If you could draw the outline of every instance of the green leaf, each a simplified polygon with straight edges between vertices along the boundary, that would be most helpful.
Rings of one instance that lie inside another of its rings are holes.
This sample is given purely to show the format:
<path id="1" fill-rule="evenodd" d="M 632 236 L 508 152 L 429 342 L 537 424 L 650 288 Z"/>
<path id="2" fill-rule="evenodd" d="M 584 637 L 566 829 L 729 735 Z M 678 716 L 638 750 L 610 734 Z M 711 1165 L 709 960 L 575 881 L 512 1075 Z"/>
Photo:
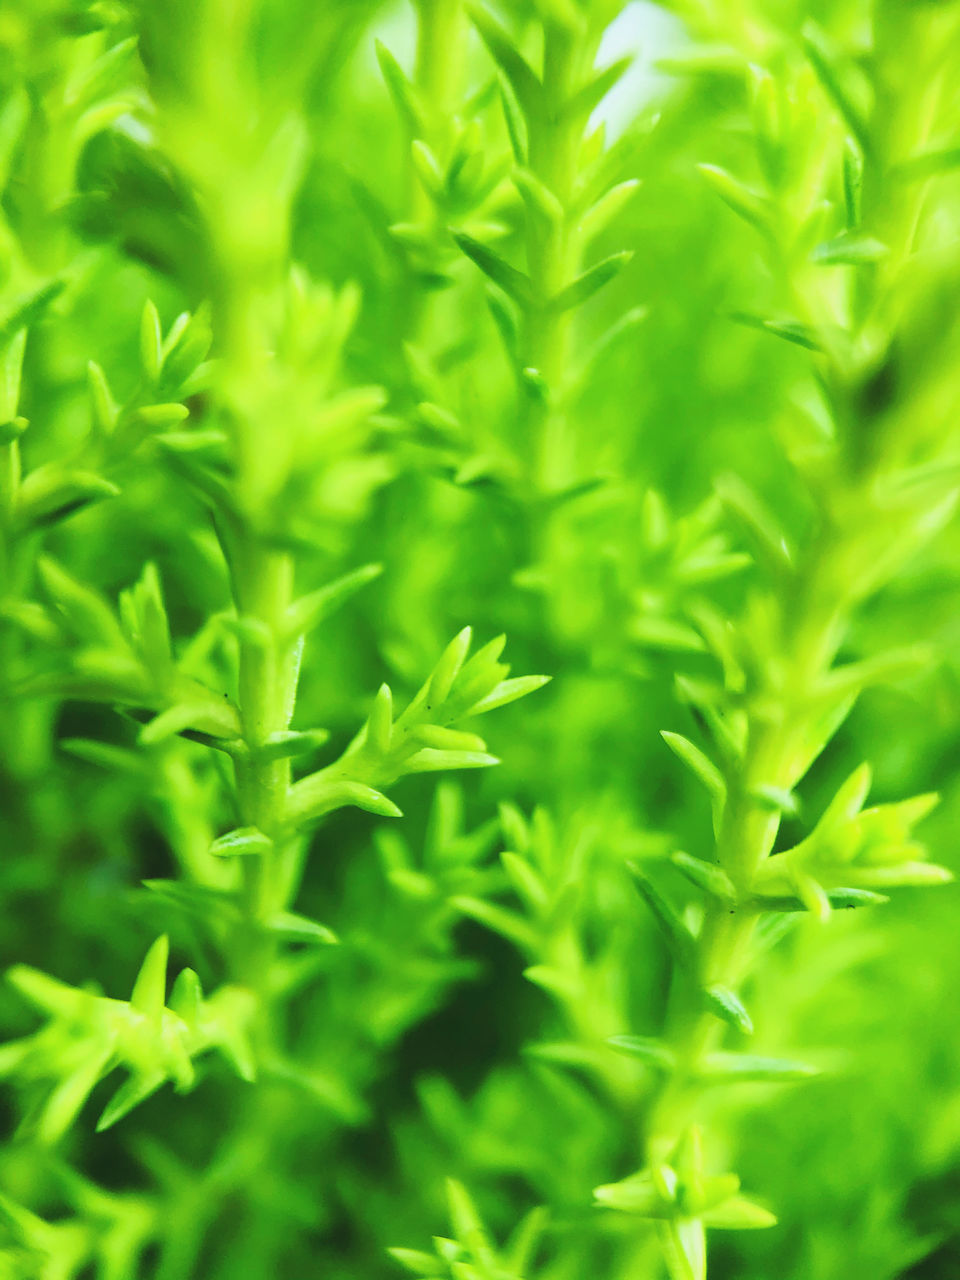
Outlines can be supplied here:
<path id="1" fill-rule="evenodd" d="M 777 1219 L 773 1213 L 742 1195 L 734 1195 L 721 1203 L 705 1211 L 702 1216 L 704 1222 L 707 1227 L 718 1229 L 744 1230 L 769 1228 L 777 1224 Z"/>
<path id="2" fill-rule="evenodd" d="M 96 1128 L 97 1133 L 105 1132 L 123 1118 L 138 1105 L 158 1090 L 167 1081 L 167 1077 L 161 1070 L 149 1073 L 133 1075 L 118 1088 L 106 1105 L 97 1121 Z"/>
<path id="3" fill-rule="evenodd" d="M 473 1201 L 463 1184 L 449 1177 L 445 1183 L 445 1187 L 451 1225 L 456 1239 L 464 1244 L 474 1253 L 488 1251 L 485 1227 Z"/>
<path id="4" fill-rule="evenodd" d="M 11 445 L 19 441 L 29 425 L 29 421 L 25 418 L 18 416 L 0 423 L 0 447 Z M 15 492 L 16 486 L 11 484 L 11 491 Z"/>
<path id="5" fill-rule="evenodd" d="M 686 1218 L 678 1217 L 659 1224 L 659 1235 L 672 1280 L 706 1280 L 706 1247 L 704 1226 L 701 1218 Z"/>
<path id="6" fill-rule="evenodd" d="M 60 279 L 51 281 L 25 296 L 14 308 L 7 318 L 0 323 L 0 347 L 4 346 L 9 340 L 41 318 L 44 313 L 66 288 L 66 282 Z M 22 360 L 22 347 L 18 358 Z M 13 352 L 17 348 L 7 348 Z"/>
<path id="7" fill-rule="evenodd" d="M 189 417 L 189 411 L 186 406 L 177 402 L 161 403 L 139 407 L 135 410 L 134 419 L 153 431 L 163 431 L 168 428 L 178 425 Z"/>
<path id="8" fill-rule="evenodd" d="M 684 622 L 668 617 L 646 614 L 634 618 L 629 625 L 630 637 L 645 647 L 683 653 L 701 653 L 706 651 L 706 643 L 698 631 Z"/>
<path id="9" fill-rule="evenodd" d="M 533 911 L 539 913 L 546 909 L 549 899 L 547 887 L 543 879 L 526 860 L 517 853 L 508 850 L 501 853 L 500 859 L 512 887 L 524 903 Z M 527 970 L 526 977 L 531 973 Z"/>
<path id="10" fill-rule="evenodd" d="M 728 474 L 719 478 L 715 483 L 715 489 L 723 505 L 736 519 L 741 527 L 748 536 L 757 552 L 775 569 L 792 570 L 794 556 L 786 535 L 765 503 L 740 477 Z"/>
<path id="11" fill-rule="evenodd" d="M 153 1019 L 159 1020 L 165 1002 L 166 986 L 166 974 L 169 951 L 169 942 L 167 936 L 163 935 L 153 943 L 146 956 L 136 979 L 130 999 L 130 1005 Z"/>
<path id="12" fill-rule="evenodd" d="M 398 1247 L 389 1247 L 386 1252 L 406 1270 L 415 1275 L 428 1278 L 435 1277 L 443 1265 L 434 1255 L 415 1250 Z"/>
<path id="13" fill-rule="evenodd" d="M 380 40 L 375 40 L 376 56 L 385 82 L 408 132 L 415 137 L 423 136 L 426 131 L 426 119 L 424 106 L 419 93 L 407 77 L 391 52 Z"/>
<path id="14" fill-rule="evenodd" d="M 469 751 L 457 751 L 429 748 L 423 748 L 406 759 L 403 767 L 405 772 L 412 773 L 434 772 L 442 770 L 484 768 L 499 764 L 499 759 L 485 752 Z"/>
<path id="15" fill-rule="evenodd" d="M 765 784 L 758 784 L 750 789 L 749 795 L 768 810 L 778 812 L 791 816 L 796 816 L 799 812 L 799 801 L 793 792 L 781 787 L 772 786 Z"/>
<path id="16" fill-rule="evenodd" d="M 718 1051 L 705 1056 L 699 1073 L 704 1082 L 712 1084 L 729 1083 L 786 1083 L 808 1079 L 820 1074 L 817 1068 L 800 1062 L 756 1055 L 733 1053 Z"/>
<path id="17" fill-rule="evenodd" d="M 163 349 L 162 332 L 157 308 L 151 300 L 146 301 L 141 317 L 140 336 L 140 353 L 141 365 L 148 380 L 153 384 L 159 378 L 163 357 Z"/>
<path id="18" fill-rule="evenodd" d="M 267 931 L 287 941 L 309 943 L 315 945 L 336 945 L 339 941 L 337 935 L 328 927 L 306 917 L 289 911 L 281 911 L 270 917 L 265 924 Z"/>
<path id="19" fill-rule="evenodd" d="M 119 772 L 143 780 L 151 779 L 153 775 L 152 770 L 141 754 L 112 744 L 86 739 L 64 739 L 59 742 L 60 749 L 79 759 L 102 768 Z"/>
<path id="20" fill-rule="evenodd" d="M 28 965 L 18 964 L 8 969 L 5 975 L 7 981 L 34 1006 L 55 1016 L 76 1018 L 88 1001 L 86 994 Z"/>
<path id="21" fill-rule="evenodd" d="M 198 976 L 193 969 L 185 968 L 179 974 L 175 981 L 169 1000 L 168 1007 L 181 1018 L 190 1031 L 195 1033 L 198 1029 L 203 1005 L 203 990 Z"/>
<path id="22" fill-rule="evenodd" d="M 515 162 L 521 166 L 527 163 L 528 148 L 527 127 L 517 98 L 508 80 L 502 74 L 498 74 L 501 100 L 505 122 Z"/>
<path id="23" fill-rule="evenodd" d="M 607 1042 L 618 1052 L 635 1059 L 661 1073 L 670 1073 L 676 1069 L 676 1056 L 668 1046 L 657 1040 L 651 1038 L 628 1035 L 620 1035 L 609 1038 Z"/>
<path id="24" fill-rule="evenodd" d="M 155 746 L 179 734 L 194 731 L 228 741 L 238 736 L 240 725 L 234 722 L 235 712 L 225 699 L 223 705 L 218 701 L 211 704 L 201 702 L 178 704 L 166 709 L 144 725 L 137 737 L 141 746 Z"/>
<path id="25" fill-rule="evenodd" d="M 447 727 L 424 723 L 413 728 L 410 733 L 411 740 L 425 747 L 443 751 L 484 753 L 486 746 L 484 739 L 478 735 Z"/>
<path id="26" fill-rule="evenodd" d="M 537 940 L 535 931 L 521 916 L 494 903 L 468 895 L 458 895 L 450 899 L 450 905 L 462 914 L 475 920 L 493 932 L 498 933 L 524 950 L 535 951 Z"/>
<path id="27" fill-rule="evenodd" d="M 831 910 L 854 909 L 888 903 L 890 899 L 883 894 L 860 888 L 832 888 L 825 893 Z M 804 912 L 808 910 L 807 904 L 799 897 L 771 894 L 759 894 L 749 901 L 754 910 L 790 913 Z"/>
<path id="28" fill-rule="evenodd" d="M 513 181 L 524 201 L 530 214 L 541 221 L 548 229 L 562 226 L 565 216 L 564 209 L 555 195 L 537 176 L 521 166 L 513 173 Z"/>
<path id="29" fill-rule="evenodd" d="M 58 1083 L 48 1097 L 36 1123 L 36 1136 L 41 1144 L 52 1146 L 61 1140 L 72 1125 L 107 1067 L 108 1056 L 104 1054 L 95 1053 Z"/>
<path id="30" fill-rule="evenodd" d="M 104 435 L 109 435 L 115 427 L 119 412 L 118 407 L 112 396 L 106 376 L 98 363 L 89 360 L 87 368 L 89 388 L 95 424 Z"/>
<path id="31" fill-rule="evenodd" d="M 541 1041 L 524 1043 L 522 1051 L 525 1056 L 550 1065 L 559 1066 L 590 1072 L 602 1072 L 605 1065 L 602 1053 L 592 1046 L 579 1041 Z"/>
<path id="32" fill-rule="evenodd" d="M 56 561 L 42 556 L 37 562 L 38 575 L 44 591 L 75 635 L 80 639 L 110 648 L 123 643 L 123 637 L 113 611 L 99 593 L 74 579 Z"/>
<path id="33" fill-rule="evenodd" d="M 384 683 L 380 687 L 366 724 L 366 738 L 371 748 L 381 755 L 387 755 L 390 749 L 393 723 L 393 709 L 392 696 L 389 686 Z"/>
<path id="34" fill-rule="evenodd" d="M 343 781 L 333 784 L 325 792 L 321 809 L 309 816 L 316 817 L 341 807 L 354 806 L 377 816 L 395 818 L 403 817 L 402 812 L 394 802 L 375 788 L 359 782 Z"/>
<path id="35" fill-rule="evenodd" d="M 57 464 L 49 464 L 33 470 L 25 478 L 19 488 L 17 508 L 18 523 L 25 528 L 40 527 L 58 522 L 97 501 L 116 496 L 120 493 L 119 487 L 106 477 L 87 471 L 61 469 Z"/>
<path id="36" fill-rule="evenodd" d="M 21 329 L 11 337 L 0 343 L 0 421 L 7 423 L 15 420 L 19 403 L 23 360 L 27 336 L 26 329 Z M 10 438 L 17 438 L 20 432 Z"/>
<path id="37" fill-rule="evenodd" d="M 511 1235 L 506 1251 L 505 1263 L 518 1278 L 526 1275 L 532 1268 L 534 1254 L 549 1221 L 549 1210 L 544 1206 L 537 1206 L 525 1215 Z"/>
<path id="38" fill-rule="evenodd" d="M 617 184 L 611 188 L 584 212 L 580 220 L 580 233 L 587 243 L 603 232 L 624 208 L 641 186 L 640 179 L 628 179 Z"/>
<path id="39" fill-rule="evenodd" d="M 815 263 L 823 266 L 842 265 L 858 265 L 873 264 L 883 259 L 889 252 L 888 246 L 871 236 L 846 232 L 831 240 L 820 244 L 812 251 L 811 260 Z"/>
<path id="40" fill-rule="evenodd" d="M 698 165 L 698 169 L 708 184 L 724 202 L 731 209 L 748 223 L 764 233 L 769 233 L 771 220 L 769 203 L 765 198 L 745 185 L 723 168 L 710 164 L 703 163 Z"/>
<path id="41" fill-rule="evenodd" d="M 682 851 L 676 851 L 671 856 L 670 860 L 675 867 L 683 873 L 690 882 L 722 903 L 734 903 L 738 896 L 736 886 L 724 870 L 715 863 L 710 863 L 687 854 Z"/>
<path id="42" fill-rule="evenodd" d="M 628 56 L 619 59 L 597 73 L 567 99 L 560 111 L 560 118 L 565 121 L 585 122 L 599 104 L 621 79 L 633 64 L 633 56 Z"/>
<path id="43" fill-rule="evenodd" d="M 931 178 L 940 174 L 950 172 L 960 166 L 960 146 L 928 150 L 911 157 L 894 167 L 894 176 L 907 182 Z"/>
<path id="44" fill-rule="evenodd" d="M 722 773 L 710 758 L 692 742 L 681 734 L 661 729 L 661 737 L 674 753 L 687 767 L 706 789 L 715 806 L 721 806 L 725 802 L 727 790 L 726 782 Z"/>
<path id="45" fill-rule="evenodd" d="M 768 318 L 747 312 L 736 311 L 730 313 L 730 318 L 736 322 L 757 329 L 814 352 L 823 352 L 823 343 L 820 334 L 810 326 L 794 320 L 780 320 Z"/>
<path id="46" fill-rule="evenodd" d="M 535 296 L 532 283 L 529 277 L 509 264 L 495 252 L 465 233 L 456 231 L 453 238 L 462 251 L 467 256 L 499 287 L 520 306 L 531 309 L 535 304 Z"/>
<path id="47" fill-rule="evenodd" d="M 637 864 L 628 861 L 627 865 L 633 876 L 637 888 L 651 910 L 677 962 L 692 971 L 696 965 L 696 941 L 692 933 L 672 906 L 658 891 Z"/>
<path id="48" fill-rule="evenodd" d="M 872 140 L 865 121 L 859 109 L 854 103 L 842 71 L 836 64 L 833 53 L 828 47 L 825 35 L 814 22 L 808 21 L 804 26 L 802 36 L 804 50 L 810 63 L 827 94 L 833 101 L 865 156 L 869 156 L 872 151 Z"/>
<path id="49" fill-rule="evenodd" d="M 523 975 L 527 980 L 561 1001 L 574 1002 L 584 997 L 583 985 L 567 972 L 548 965 L 534 965 L 523 969 Z"/>
<path id="50" fill-rule="evenodd" d="M 466 714 L 470 715 L 480 715 L 507 705 L 540 689 L 550 682 L 552 677 L 539 675 L 530 675 L 504 680 L 498 683 L 492 691 L 472 706 Z"/>
<path id="51" fill-rule="evenodd" d="M 360 590 L 382 574 L 382 566 L 378 564 L 368 564 L 341 577 L 294 602 L 287 614 L 287 634 L 291 639 L 309 633 L 330 616 Z"/>
<path id="52" fill-rule="evenodd" d="M 466 625 L 448 645 L 438 661 L 430 678 L 428 696 L 434 706 L 440 706 L 447 701 L 456 679 L 462 669 L 472 641 L 472 628 Z"/>
<path id="53" fill-rule="evenodd" d="M 210 846 L 210 852 L 219 857 L 242 856 L 263 856 L 273 852 L 273 840 L 252 825 L 232 830 L 215 839 Z"/>
<path id="54" fill-rule="evenodd" d="M 541 83 L 521 53 L 509 32 L 489 11 L 477 4 L 469 3 L 466 9 L 494 61 L 507 80 L 527 120 L 538 118 L 540 114 L 543 94 Z"/>
<path id="55" fill-rule="evenodd" d="M 593 266 L 562 290 L 550 300 L 551 308 L 560 312 L 580 306 L 617 275 L 632 259 L 634 255 L 632 251 L 622 251 L 613 254 Z"/>
<path id="56" fill-rule="evenodd" d="M 704 989 L 703 995 L 707 1008 L 720 1019 L 747 1035 L 752 1035 L 754 1030 L 752 1021 L 745 1007 L 739 997 L 727 987 L 719 984 L 712 984 Z"/>
<path id="57" fill-rule="evenodd" d="M 325 728 L 306 731 L 280 731 L 270 735 L 255 752 L 256 758 L 265 762 L 286 759 L 298 759 L 314 753 L 329 741 L 330 733 Z"/>
<path id="58" fill-rule="evenodd" d="M 859 226 L 861 219 L 862 186 L 864 165 L 862 152 L 852 139 L 845 140 L 843 159 L 843 186 L 847 228 L 852 231 Z"/>
<path id="59" fill-rule="evenodd" d="M 425 190 L 438 204 L 444 200 L 446 179 L 439 162 L 433 151 L 426 142 L 418 138 L 411 145 L 411 157 L 418 176 Z"/>

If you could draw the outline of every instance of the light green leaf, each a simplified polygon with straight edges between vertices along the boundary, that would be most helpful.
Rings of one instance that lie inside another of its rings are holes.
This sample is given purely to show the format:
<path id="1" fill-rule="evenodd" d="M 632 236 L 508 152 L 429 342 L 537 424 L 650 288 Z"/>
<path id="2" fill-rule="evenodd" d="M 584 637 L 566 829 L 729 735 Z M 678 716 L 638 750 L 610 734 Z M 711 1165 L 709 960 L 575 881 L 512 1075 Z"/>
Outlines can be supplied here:
<path id="1" fill-rule="evenodd" d="M 723 168 L 710 164 L 699 164 L 698 169 L 709 185 L 732 210 L 756 229 L 768 233 L 771 225 L 771 216 L 768 201 L 758 193 L 752 190 Z"/>
<path id="2" fill-rule="evenodd" d="M 722 902 L 729 903 L 735 902 L 738 896 L 736 886 L 724 870 L 717 863 L 710 863 L 677 850 L 671 855 L 670 862 L 696 886 Z"/>
<path id="3" fill-rule="evenodd" d="M 151 946 L 143 962 L 135 982 L 129 1004 L 158 1022 L 164 1006 L 166 991 L 166 974 L 169 951 L 169 941 L 166 935 L 161 935 Z"/>
<path id="4" fill-rule="evenodd" d="M 368 564 L 341 577 L 294 602 L 287 613 L 287 634 L 291 639 L 308 633 L 330 616 L 360 590 L 382 574 L 382 566 L 378 564 Z"/>
<path id="5" fill-rule="evenodd" d="M 618 275 L 634 256 L 633 251 L 622 251 L 613 254 L 593 266 L 553 297 L 550 301 L 551 308 L 560 312 L 581 306 L 600 289 Z"/>
<path id="6" fill-rule="evenodd" d="M 630 1035 L 620 1035 L 609 1038 L 608 1043 L 620 1053 L 638 1060 L 661 1073 L 669 1073 L 676 1069 L 676 1058 L 670 1047 L 655 1039 Z"/>
<path id="7" fill-rule="evenodd" d="M 638 890 L 649 906 L 666 940 L 678 963 L 693 970 L 696 964 L 696 942 L 694 936 L 673 907 L 657 890 L 640 867 L 634 863 L 627 863 L 628 867 L 632 874 Z"/>
<path id="8" fill-rule="evenodd" d="M 761 1229 L 775 1226 L 778 1220 L 773 1213 L 742 1195 L 736 1195 L 705 1211 L 702 1216 L 705 1225 L 711 1228 L 736 1230 L 745 1229 Z"/>
<path id="9" fill-rule="evenodd" d="M 272 852 L 274 845 L 269 836 L 251 825 L 232 830 L 214 840 L 210 847 L 210 852 L 216 856 L 224 857 L 233 856 L 264 856 Z"/>
<path id="10" fill-rule="evenodd" d="M 467 256 L 497 285 L 519 305 L 525 308 L 532 308 L 536 302 L 532 282 L 528 276 L 511 265 L 494 251 L 464 232 L 454 233 L 454 239 L 462 251 Z"/>
<path id="11" fill-rule="evenodd" d="M 727 987 L 720 984 L 712 984 L 705 988 L 703 994 L 706 1005 L 717 1017 L 747 1035 L 752 1035 L 754 1030 L 753 1024 L 748 1012 L 737 994 Z"/>
<path id="12" fill-rule="evenodd" d="M 675 754 L 704 786 L 708 792 L 715 805 L 722 805 L 726 798 L 727 787 L 723 774 L 710 758 L 692 742 L 681 734 L 661 729 L 661 737 Z"/>
<path id="13" fill-rule="evenodd" d="M 472 706 L 466 714 L 473 715 L 480 715 L 507 705 L 540 689 L 550 682 L 552 676 L 530 675 L 501 681 L 492 691 Z"/>
<path id="14" fill-rule="evenodd" d="M 889 252 L 889 247 L 879 240 L 870 236 L 847 232 L 835 238 L 820 244 L 812 251 L 811 259 L 814 263 L 824 266 L 873 264 L 883 259 Z"/>
<path id="15" fill-rule="evenodd" d="M 541 82 L 523 56 L 509 32 L 488 10 L 475 3 L 470 3 L 466 6 L 470 17 L 494 61 L 507 80 L 527 120 L 538 117 L 540 113 L 543 93 Z"/>
<path id="16" fill-rule="evenodd" d="M 265 927 L 267 931 L 287 941 L 310 943 L 316 945 L 336 945 L 339 941 L 337 935 L 326 926 L 304 916 L 290 911 L 283 911 L 275 914 L 266 921 Z"/>
<path id="17" fill-rule="evenodd" d="M 150 383 L 156 382 L 159 377 L 163 356 L 162 332 L 157 308 L 151 300 L 147 300 L 141 314 L 140 337 L 140 357 L 143 370 Z"/>
<path id="18" fill-rule="evenodd" d="M 408 78 L 391 52 L 380 40 L 375 40 L 376 55 L 382 74 L 399 113 L 408 132 L 415 137 L 422 136 L 426 131 L 424 104 L 418 91 Z"/>
<path id="19" fill-rule="evenodd" d="M 720 1051 L 705 1055 L 699 1075 L 704 1082 L 713 1084 L 728 1083 L 787 1083 L 811 1078 L 819 1074 L 818 1068 L 795 1061 L 749 1054 L 730 1053 Z"/>
<path id="20" fill-rule="evenodd" d="M 598 105 L 623 77 L 633 63 L 633 56 L 628 56 L 619 59 L 607 67 L 594 74 L 584 85 L 576 90 L 563 105 L 560 114 L 562 119 L 586 123 L 587 119 Z"/>

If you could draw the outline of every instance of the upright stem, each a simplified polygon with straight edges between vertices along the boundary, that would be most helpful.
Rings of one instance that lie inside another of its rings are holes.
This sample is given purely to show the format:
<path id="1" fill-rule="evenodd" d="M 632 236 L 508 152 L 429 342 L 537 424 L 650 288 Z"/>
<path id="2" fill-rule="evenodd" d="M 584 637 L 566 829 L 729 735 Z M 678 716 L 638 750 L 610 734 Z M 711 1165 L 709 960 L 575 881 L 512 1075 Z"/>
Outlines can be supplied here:
<path id="1" fill-rule="evenodd" d="M 444 163 L 447 156 L 453 134 L 454 119 L 461 106 L 464 52 L 466 40 L 466 20 L 461 0 L 417 0 L 417 44 L 414 77 L 415 86 L 426 109 L 424 140 Z M 406 336 L 416 344 L 430 346 L 429 336 L 439 326 L 439 312 L 447 304 L 441 292 L 426 289 L 412 281 L 408 291 L 410 302 Z M 430 244 L 438 245 L 449 239 L 444 212 L 424 188 L 408 162 L 409 216 L 413 223 L 426 229 Z"/>
<path id="2" fill-rule="evenodd" d="M 548 227 L 532 215 L 527 221 L 527 264 L 537 304 L 526 310 L 521 338 L 521 367 L 536 371 L 545 389 L 545 394 L 527 396 L 524 428 L 532 457 L 531 472 L 535 489 L 541 493 L 560 486 L 569 479 L 573 462 L 563 399 L 570 354 L 572 311 L 556 311 L 545 304 L 577 276 L 582 245 L 572 210 L 583 131 L 582 121 L 564 110 L 594 58 L 597 41 L 555 22 L 546 22 L 544 33 L 543 71 L 544 111 L 538 127 L 532 128 L 529 143 L 529 170 L 557 198 L 565 216 Z"/>
<path id="3" fill-rule="evenodd" d="M 259 628 L 256 635 L 240 640 L 239 703 L 247 756 L 236 763 L 237 796 L 242 825 L 254 826 L 275 842 L 275 853 L 244 860 L 247 909 L 255 919 L 275 905 L 271 898 L 273 864 L 281 844 L 291 772 L 289 759 L 266 761 L 260 753 L 269 736 L 289 728 L 296 688 L 297 665 L 283 632 L 285 616 L 292 600 L 293 564 L 289 555 L 263 548 L 247 533 L 243 567 L 236 570 L 237 604 L 242 616 Z"/>
<path id="4" fill-rule="evenodd" d="M 734 883 L 743 900 L 749 896 L 756 872 L 773 851 L 782 815 L 757 801 L 759 787 L 789 792 L 797 785 L 804 767 L 798 745 L 817 715 L 816 692 L 833 666 L 855 598 L 850 584 L 838 582 L 834 569 L 857 528 L 829 530 L 812 545 L 789 590 L 770 600 L 776 609 L 776 629 L 782 648 L 776 680 L 758 691 L 750 711 L 745 755 L 734 777 L 728 778 L 728 796 L 716 842 L 716 859 Z M 700 935 L 697 973 L 678 972 L 665 1037 L 677 1056 L 678 1070 L 661 1084 L 646 1121 L 648 1159 L 651 1164 L 667 1161 L 690 1121 L 700 1091 L 695 1079 L 703 1056 L 720 1041 L 724 1028 L 714 1015 L 704 1009 L 700 992 L 714 984 L 736 989 L 744 975 L 757 918 L 754 910 L 708 899 Z M 860 476 L 859 488 L 868 494 L 872 476 Z M 825 509 L 830 495 L 826 490 L 821 496 Z"/>

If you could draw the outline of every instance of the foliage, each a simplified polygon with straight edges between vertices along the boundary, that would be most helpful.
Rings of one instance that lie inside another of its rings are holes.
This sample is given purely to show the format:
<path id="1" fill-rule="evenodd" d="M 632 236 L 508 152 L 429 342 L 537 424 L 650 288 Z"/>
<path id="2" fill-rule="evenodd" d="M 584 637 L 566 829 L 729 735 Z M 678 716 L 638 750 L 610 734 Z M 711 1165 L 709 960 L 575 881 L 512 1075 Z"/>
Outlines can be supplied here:
<path id="1" fill-rule="evenodd" d="M 936 1277 L 957 1268 L 958 1027 L 944 998 L 957 955 L 950 827 L 958 815 L 957 537 L 960 13 L 955 0 L 624 4 L 623 0 L 343 0 L 318 6 L 299 0 L 11 0 L 0 16 L 0 881 L 3 896 L 0 1072 L 9 1138 L 0 1155 L 0 1276 L 173 1280 L 401 1274 L 469 1280 Z"/>

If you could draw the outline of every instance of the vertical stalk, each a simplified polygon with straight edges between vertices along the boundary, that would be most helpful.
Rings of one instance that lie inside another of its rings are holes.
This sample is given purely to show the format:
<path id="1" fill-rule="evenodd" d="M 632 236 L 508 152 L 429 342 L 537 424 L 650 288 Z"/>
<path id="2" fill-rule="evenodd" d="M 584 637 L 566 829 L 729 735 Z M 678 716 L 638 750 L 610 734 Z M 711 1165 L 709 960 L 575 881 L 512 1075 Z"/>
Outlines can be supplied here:
<path id="1" fill-rule="evenodd" d="M 809 723 L 811 695 L 832 666 L 842 635 L 842 623 L 850 602 L 834 596 L 820 585 L 839 549 L 838 541 L 823 539 L 813 547 L 788 598 L 779 602 L 777 634 L 784 640 L 783 663 L 776 687 L 759 691 L 755 702 L 764 710 L 750 712 L 746 753 L 737 775 L 729 780 L 728 798 L 716 842 L 716 859 L 745 899 L 749 895 L 755 873 L 773 849 L 781 819 L 779 812 L 767 809 L 756 800 L 756 788 L 767 785 L 789 793 L 797 782 L 795 743 Z M 663 1081 L 652 1101 L 646 1124 L 647 1161 L 653 1166 L 669 1159 L 690 1122 L 699 1091 L 694 1079 L 703 1056 L 720 1042 L 725 1026 L 701 1004 L 700 991 L 713 984 L 736 989 L 743 976 L 757 918 L 752 909 L 708 899 L 699 940 L 696 973 L 677 972 L 664 1039 L 677 1055 L 678 1071 Z M 781 702 L 775 715 L 767 709 Z"/>
<path id="2" fill-rule="evenodd" d="M 544 26 L 542 118 L 529 130 L 529 170 L 556 197 L 564 216 L 548 227 L 532 216 L 527 219 L 526 240 L 528 270 L 536 302 L 526 310 L 521 338 L 521 368 L 536 371 L 546 391 L 541 395 L 526 395 L 525 432 L 531 459 L 531 471 L 535 492 L 543 493 L 568 481 L 573 462 L 564 401 L 566 376 L 569 364 L 572 311 L 557 312 L 546 303 L 575 278 L 580 265 L 581 243 L 572 209 L 583 130 L 582 121 L 564 109 L 594 60 L 598 39 L 548 20 Z"/>
<path id="3" fill-rule="evenodd" d="M 453 135 L 454 118 L 461 107 L 466 24 L 462 0 L 417 0 L 417 42 L 414 72 L 414 86 L 426 110 L 424 140 L 445 164 Z M 430 244 L 439 245 L 449 239 L 444 211 L 425 189 L 407 156 L 408 212 L 413 223 L 424 228 Z M 429 336 L 439 325 L 438 315 L 446 300 L 436 290 L 426 290 L 412 280 L 407 287 L 412 304 L 407 322 L 407 337 L 418 345 L 429 345 Z"/>

